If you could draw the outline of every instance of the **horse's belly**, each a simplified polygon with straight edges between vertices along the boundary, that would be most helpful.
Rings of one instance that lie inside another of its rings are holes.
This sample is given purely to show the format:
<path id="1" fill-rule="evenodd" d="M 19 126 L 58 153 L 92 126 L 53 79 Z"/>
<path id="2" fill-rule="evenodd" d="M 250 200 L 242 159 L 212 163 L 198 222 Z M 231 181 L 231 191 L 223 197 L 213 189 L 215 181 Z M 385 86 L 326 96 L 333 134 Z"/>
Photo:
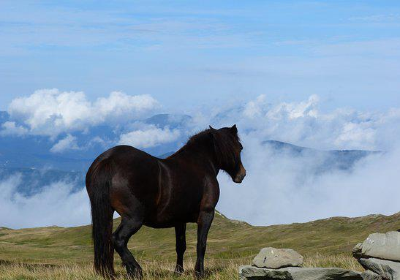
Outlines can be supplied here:
<path id="1" fill-rule="evenodd" d="M 198 215 L 197 211 L 193 212 L 192 211 L 188 212 L 184 211 L 162 211 L 164 212 L 155 213 L 151 215 L 146 215 L 144 222 L 144 225 L 155 228 L 163 228 L 174 227 L 179 224 L 185 223 L 196 222 Z"/>

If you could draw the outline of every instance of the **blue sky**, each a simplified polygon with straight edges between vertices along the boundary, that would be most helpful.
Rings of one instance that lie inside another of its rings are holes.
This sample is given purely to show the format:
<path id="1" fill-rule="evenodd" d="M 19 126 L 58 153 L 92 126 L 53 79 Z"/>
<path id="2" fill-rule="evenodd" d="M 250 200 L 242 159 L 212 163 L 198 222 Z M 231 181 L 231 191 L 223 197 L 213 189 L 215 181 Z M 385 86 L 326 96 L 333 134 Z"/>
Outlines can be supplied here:
<path id="1" fill-rule="evenodd" d="M 328 110 L 340 107 L 349 107 L 365 110 L 383 110 L 400 106 L 400 1 L 170 1 L 166 2 L 156 1 L 0 1 L 0 109 L 4 110 L 15 97 L 30 95 L 35 90 L 45 88 L 58 88 L 65 91 L 84 91 L 91 101 L 116 89 L 133 95 L 150 94 L 169 110 L 252 99 L 264 93 L 270 102 L 299 101 L 315 94 L 321 98 L 323 106 Z"/>
<path id="2" fill-rule="evenodd" d="M 241 187 L 233 186 L 230 178 L 221 172 L 219 177 L 222 193 L 219 209 L 230 217 L 262 224 L 298 222 L 333 216 L 355 216 L 376 213 L 392 214 L 398 210 L 393 198 L 399 198 L 400 148 L 400 1 L 360 1 L 356 0 L 304 1 L 233 1 L 72 1 L 28 1 L 0 0 L 0 110 L 8 110 L 11 117 L 0 124 L 0 141 L 15 141 L 48 138 L 47 148 L 52 155 L 82 155 L 94 147 L 105 149 L 116 144 L 129 144 L 141 149 L 168 152 L 180 147 L 190 135 L 211 125 L 218 127 L 237 124 L 244 147 L 243 161 L 249 174 Z M 90 215 L 86 190 L 70 194 L 71 186 L 52 185 L 31 198 L 11 199 L 21 181 L 18 176 L 0 182 L 0 205 L 13 210 L 14 216 L 0 217 L 0 222 L 9 221 L 25 225 L 62 225 L 88 224 Z M 380 156 L 371 156 L 362 161 L 350 172 L 335 171 L 322 174 L 315 169 L 321 162 L 321 156 L 288 157 L 276 156 L 262 144 L 269 139 L 320 149 L 359 149 L 388 151 Z M 142 120 L 160 113 L 177 113 L 170 118 L 175 121 L 184 113 L 193 117 L 185 125 L 160 127 Z M 54 206 L 45 201 L 50 194 L 59 198 Z M 46 215 L 49 208 L 58 215 Z M 66 217 L 67 221 L 59 221 L 60 216 Z"/>

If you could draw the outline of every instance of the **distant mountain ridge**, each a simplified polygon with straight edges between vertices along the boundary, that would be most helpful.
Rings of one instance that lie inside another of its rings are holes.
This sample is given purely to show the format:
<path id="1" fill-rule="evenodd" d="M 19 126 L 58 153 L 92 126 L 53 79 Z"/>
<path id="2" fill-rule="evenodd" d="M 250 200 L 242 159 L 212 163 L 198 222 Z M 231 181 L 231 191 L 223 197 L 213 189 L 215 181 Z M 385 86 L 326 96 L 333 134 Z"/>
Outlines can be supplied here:
<path id="1" fill-rule="evenodd" d="M 0 136 L 0 181 L 14 174 L 20 174 L 22 182 L 17 191 L 25 195 L 30 195 L 40 191 L 43 187 L 59 181 L 72 182 L 79 188 L 84 187 L 84 174 L 94 159 L 105 150 L 115 145 L 118 136 L 123 130 L 114 128 L 106 125 L 91 127 L 89 133 L 75 133 L 79 145 L 85 148 L 67 151 L 63 153 L 54 153 L 50 151 L 57 141 L 66 135 L 62 135 L 57 139 L 53 140 L 46 136 L 28 135 L 22 137 L 9 135 Z M 312 157 L 318 159 L 313 167 L 315 173 L 326 172 L 333 169 L 338 170 L 351 171 L 356 163 L 368 156 L 379 153 L 375 151 L 339 150 L 325 151 L 298 146 L 284 142 L 273 140 L 268 140 L 261 143 L 275 156 L 288 156 L 294 159 Z M 148 124 L 161 129 L 166 128 L 184 130 L 193 118 L 187 115 L 158 114 L 141 121 Z M 183 134 L 178 140 L 151 148 L 143 150 L 161 158 L 165 158 L 173 154 L 186 140 Z M 9 119 L 8 112 L 0 112 L 0 125 Z M 96 137 L 104 139 L 104 143 L 91 141 Z"/>
<path id="2" fill-rule="evenodd" d="M 268 140 L 263 142 L 263 145 L 271 149 L 276 156 L 276 152 L 277 153 L 289 155 L 293 157 L 313 157 L 319 159 L 319 163 L 316 169 L 316 173 L 320 173 L 335 169 L 346 171 L 351 171 L 355 164 L 364 158 L 373 155 L 377 155 L 383 153 L 380 151 L 354 150 L 321 150 L 299 146 L 284 142 L 273 140 Z"/>

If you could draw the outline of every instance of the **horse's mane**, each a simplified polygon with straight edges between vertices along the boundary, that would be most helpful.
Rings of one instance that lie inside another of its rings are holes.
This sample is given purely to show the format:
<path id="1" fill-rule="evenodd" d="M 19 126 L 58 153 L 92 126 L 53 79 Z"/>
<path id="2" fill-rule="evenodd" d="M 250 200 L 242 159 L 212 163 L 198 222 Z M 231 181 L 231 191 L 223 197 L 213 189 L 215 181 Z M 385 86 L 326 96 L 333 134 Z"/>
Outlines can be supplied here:
<path id="1" fill-rule="evenodd" d="M 239 137 L 236 133 L 236 136 L 228 131 L 228 127 L 226 131 L 217 130 L 213 129 L 206 129 L 190 137 L 186 144 L 177 152 L 194 146 L 209 145 L 210 148 L 215 150 L 217 159 L 220 164 L 228 165 L 235 164 L 235 157 L 233 152 L 234 150 L 235 136 L 237 141 L 240 141 Z M 214 137 L 214 144 L 211 140 L 211 136 Z"/>
<path id="2" fill-rule="evenodd" d="M 210 132 L 211 134 L 211 129 L 206 129 L 204 130 L 199 132 L 195 134 L 190 137 L 185 145 L 195 144 L 201 142 L 203 142 L 208 139 Z"/>

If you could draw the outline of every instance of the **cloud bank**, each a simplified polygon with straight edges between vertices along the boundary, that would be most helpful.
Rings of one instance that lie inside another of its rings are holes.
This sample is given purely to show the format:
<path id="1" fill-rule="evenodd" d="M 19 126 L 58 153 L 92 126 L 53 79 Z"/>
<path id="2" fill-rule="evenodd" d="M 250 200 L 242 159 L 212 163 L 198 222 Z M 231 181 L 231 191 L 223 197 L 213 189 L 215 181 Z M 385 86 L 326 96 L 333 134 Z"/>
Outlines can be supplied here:
<path id="1" fill-rule="evenodd" d="M 0 182 L 0 222 L 2 226 L 13 228 L 29 227 L 50 226 L 56 225 L 59 226 L 85 225 L 90 223 L 90 204 L 85 188 L 77 192 L 71 192 L 74 188 L 73 183 L 65 182 L 55 182 L 47 186 L 40 192 L 28 197 L 23 196 L 16 191 L 19 184 L 21 184 L 21 174 L 13 174 L 7 179 Z"/>
<path id="2" fill-rule="evenodd" d="M 398 212 L 400 203 L 398 183 L 400 179 L 400 151 L 376 155 L 372 155 L 357 163 L 351 171 L 333 169 L 323 173 L 315 173 L 315 167 L 324 159 L 305 155 L 297 157 L 287 154 L 275 154 L 269 147 L 259 145 L 246 137 L 243 139 L 245 150 L 243 162 L 248 171 L 247 176 L 241 185 L 236 185 L 224 174 L 219 175 L 221 190 L 221 197 L 218 209 L 232 218 L 246 221 L 256 225 L 285 224 L 283 223 L 303 222 L 335 216 L 361 216 L 371 214 L 392 214 Z"/>
<path id="3" fill-rule="evenodd" d="M 8 109 L 12 117 L 22 122 L 22 128 L 9 122 L 3 125 L 3 131 L 15 131 L 14 135 L 22 136 L 27 133 L 48 135 L 65 134 L 50 150 L 55 153 L 84 149 L 86 144 L 79 146 L 76 140 L 75 131 L 83 131 L 86 127 L 110 121 L 122 126 L 117 138 L 109 145 L 128 144 L 141 149 L 179 143 L 190 135 L 206 128 L 210 124 L 216 127 L 237 125 L 243 142 L 243 160 L 248 174 L 241 186 L 234 184 L 229 177 L 222 172 L 219 176 L 221 195 L 218 209 L 229 217 L 261 225 L 301 222 L 334 216 L 357 216 L 375 213 L 389 214 L 399 211 L 400 151 L 400 108 L 377 112 L 364 112 L 342 107 L 329 112 L 320 111 L 320 100 L 316 95 L 299 102 L 283 102 L 276 104 L 269 103 L 267 95 L 261 95 L 255 99 L 223 106 L 197 109 L 187 112 L 192 118 L 184 118 L 179 126 L 172 128 L 167 123 L 163 125 L 148 124 L 137 119 L 149 113 L 157 113 L 160 104 L 149 96 L 131 96 L 120 93 L 113 93 L 107 98 L 100 98 L 93 102 L 88 102 L 82 92 L 61 92 L 57 90 L 36 91 L 31 97 L 14 100 Z M 15 176 L 0 183 L 0 206 L 5 214 L 0 219 L 0 224 L 13 227 L 56 225 L 76 225 L 90 222 L 90 216 L 86 191 L 71 193 L 71 184 L 60 182 L 44 187 L 44 191 L 30 197 L 23 197 L 14 191 L 19 179 Z M 277 153 L 263 143 L 270 139 L 324 150 L 335 149 L 360 149 L 385 151 L 378 155 L 372 155 L 356 163 L 352 170 L 331 169 L 326 172 L 316 172 L 318 165 L 328 160 L 321 155 L 303 154 L 297 156 L 287 153 Z M 39 97 L 49 98 L 42 105 Z M 96 138 L 96 142 L 103 143 L 104 139 Z M 118 122 L 122 117 L 127 123 Z"/>
<path id="4" fill-rule="evenodd" d="M 390 150 L 396 147 L 399 141 L 395 135 L 400 133 L 400 108 L 395 108 L 385 112 L 365 112 L 344 108 L 340 108 L 328 113 L 319 111 L 319 97 L 311 96 L 308 100 L 299 102 L 284 102 L 277 104 L 269 104 L 266 95 L 261 95 L 257 99 L 249 101 L 242 106 L 235 104 L 229 107 L 205 113 L 198 113 L 197 121 L 205 128 L 207 123 L 211 123 L 217 126 L 227 126 L 237 123 L 242 133 L 256 139 L 260 142 L 270 139 L 278 140 L 304 146 L 314 147 L 320 149 L 355 149 L 378 150 Z"/>
<path id="5" fill-rule="evenodd" d="M 77 131 L 83 131 L 93 126 L 105 123 L 122 123 L 142 117 L 159 107 L 159 103 L 152 97 L 148 95 L 130 95 L 120 92 L 113 92 L 107 97 L 103 97 L 99 98 L 93 102 L 88 101 L 84 92 L 63 92 L 56 89 L 44 89 L 38 90 L 29 96 L 14 99 L 8 107 L 8 113 L 15 122 L 10 122 L 5 126 L 3 125 L 3 134 L 9 134 L 16 133 L 20 134 L 29 132 L 34 135 L 43 135 L 55 137 L 61 133 Z M 16 122 L 20 123 L 19 127 Z"/>

